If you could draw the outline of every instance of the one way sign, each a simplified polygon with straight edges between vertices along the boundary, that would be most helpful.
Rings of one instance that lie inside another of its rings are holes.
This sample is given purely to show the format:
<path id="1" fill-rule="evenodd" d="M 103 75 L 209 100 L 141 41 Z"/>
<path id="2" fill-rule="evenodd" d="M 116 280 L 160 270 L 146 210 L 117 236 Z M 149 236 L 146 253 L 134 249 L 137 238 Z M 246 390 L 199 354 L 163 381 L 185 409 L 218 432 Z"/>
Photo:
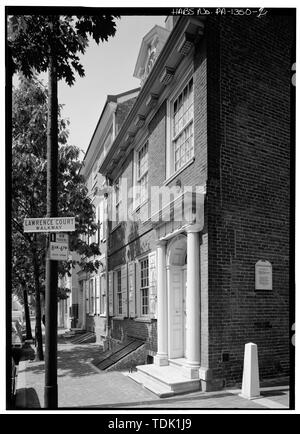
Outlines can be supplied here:
<path id="1" fill-rule="evenodd" d="M 63 260 L 68 260 L 68 245 L 67 243 L 55 242 L 50 242 L 50 260 L 54 260 L 61 261 L 59 260 L 65 261 Z"/>

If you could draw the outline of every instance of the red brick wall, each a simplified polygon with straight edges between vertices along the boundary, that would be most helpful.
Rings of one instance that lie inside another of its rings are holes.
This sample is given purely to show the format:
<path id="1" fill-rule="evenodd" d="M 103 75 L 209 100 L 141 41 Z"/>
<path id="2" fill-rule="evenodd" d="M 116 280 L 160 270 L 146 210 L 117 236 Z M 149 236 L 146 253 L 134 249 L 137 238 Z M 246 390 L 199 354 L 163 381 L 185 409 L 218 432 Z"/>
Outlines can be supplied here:
<path id="1" fill-rule="evenodd" d="M 242 381 L 244 345 L 249 342 L 257 343 L 261 378 L 288 375 L 289 364 L 289 265 L 290 125 L 290 83 L 291 51 L 293 35 L 291 18 L 285 17 L 270 17 L 254 18 L 226 18 L 219 21 L 211 19 L 207 22 L 208 132 L 208 177 L 209 291 L 209 365 L 216 380 L 225 380 L 226 384 Z M 255 263 L 261 259 L 270 261 L 273 268 L 273 291 L 255 291 Z M 222 353 L 229 353 L 229 361 L 223 361 Z"/>
<path id="2" fill-rule="evenodd" d="M 127 337 L 131 337 L 144 340 L 146 344 L 146 349 L 152 351 L 157 352 L 157 324 L 156 320 L 149 322 L 133 320 L 133 319 L 116 320 L 112 319 L 111 322 L 111 337 L 116 340 L 120 341 L 124 341 Z"/>

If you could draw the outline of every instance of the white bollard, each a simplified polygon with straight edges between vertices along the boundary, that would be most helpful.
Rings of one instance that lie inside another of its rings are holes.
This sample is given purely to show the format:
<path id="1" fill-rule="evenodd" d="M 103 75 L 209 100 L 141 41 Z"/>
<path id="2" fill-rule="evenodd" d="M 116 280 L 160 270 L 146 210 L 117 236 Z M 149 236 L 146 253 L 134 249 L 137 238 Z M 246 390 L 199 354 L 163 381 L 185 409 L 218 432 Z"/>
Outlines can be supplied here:
<path id="1" fill-rule="evenodd" d="M 260 397 L 259 374 L 257 345 L 253 343 L 247 343 L 245 346 L 244 361 L 243 376 L 241 397 L 248 399 L 254 399 Z"/>

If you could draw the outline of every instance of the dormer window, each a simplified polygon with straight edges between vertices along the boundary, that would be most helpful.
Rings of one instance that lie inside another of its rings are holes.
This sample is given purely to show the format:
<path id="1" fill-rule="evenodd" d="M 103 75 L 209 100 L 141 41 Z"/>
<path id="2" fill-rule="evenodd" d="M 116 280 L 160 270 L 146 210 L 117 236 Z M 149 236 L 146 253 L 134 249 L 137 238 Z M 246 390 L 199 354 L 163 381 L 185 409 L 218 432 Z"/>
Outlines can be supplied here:
<path id="1" fill-rule="evenodd" d="M 134 72 L 134 77 L 141 79 L 141 85 L 143 85 L 151 71 L 155 62 L 159 55 L 169 35 L 170 31 L 167 29 L 160 26 L 156 25 L 146 34 L 142 41 L 139 53 Z"/>

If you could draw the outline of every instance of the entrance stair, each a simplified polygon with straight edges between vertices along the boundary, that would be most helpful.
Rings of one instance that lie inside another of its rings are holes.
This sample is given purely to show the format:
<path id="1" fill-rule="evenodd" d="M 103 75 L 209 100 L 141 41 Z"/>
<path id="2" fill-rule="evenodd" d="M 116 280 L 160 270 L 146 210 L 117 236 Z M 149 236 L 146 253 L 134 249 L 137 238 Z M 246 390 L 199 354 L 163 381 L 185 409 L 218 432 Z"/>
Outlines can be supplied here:
<path id="1" fill-rule="evenodd" d="M 170 364 L 166 366 L 159 366 L 152 364 L 137 366 L 137 370 L 138 371 L 126 374 L 130 378 L 157 395 L 162 398 L 171 396 L 200 390 L 200 379 L 191 379 L 184 375 L 182 360 L 181 358 L 178 362 L 170 361 Z"/>

